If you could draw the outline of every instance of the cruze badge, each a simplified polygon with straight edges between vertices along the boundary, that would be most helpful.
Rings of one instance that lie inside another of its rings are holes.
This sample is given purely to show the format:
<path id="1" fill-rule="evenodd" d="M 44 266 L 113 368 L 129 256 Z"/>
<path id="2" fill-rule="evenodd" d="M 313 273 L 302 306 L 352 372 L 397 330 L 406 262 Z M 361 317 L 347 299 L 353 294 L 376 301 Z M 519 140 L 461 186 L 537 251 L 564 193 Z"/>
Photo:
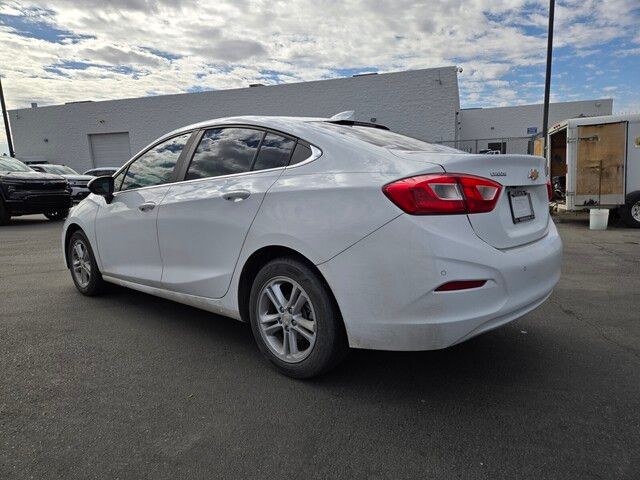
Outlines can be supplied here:
<path id="1" fill-rule="evenodd" d="M 494 177 L 501 176 L 507 176 L 506 172 L 502 171 L 492 171 L 494 172 L 490 172 L 490 176 Z"/>
<path id="2" fill-rule="evenodd" d="M 537 169 L 533 169 L 529 172 L 528 177 L 529 179 L 533 181 L 537 180 L 539 177 L 539 172 Z"/>

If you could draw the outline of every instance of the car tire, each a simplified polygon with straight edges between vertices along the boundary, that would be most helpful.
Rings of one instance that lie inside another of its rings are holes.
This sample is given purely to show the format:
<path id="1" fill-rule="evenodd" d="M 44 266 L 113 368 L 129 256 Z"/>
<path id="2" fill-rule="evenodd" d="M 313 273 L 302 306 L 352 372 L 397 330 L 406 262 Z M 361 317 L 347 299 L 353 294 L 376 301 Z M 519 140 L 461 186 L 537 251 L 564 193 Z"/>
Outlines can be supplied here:
<path id="1" fill-rule="evenodd" d="M 63 220 L 68 216 L 69 210 L 67 209 L 68 210 L 64 210 L 52 212 L 48 212 L 44 214 L 48 219 L 52 221 L 56 221 Z"/>
<path id="2" fill-rule="evenodd" d="M 309 378 L 322 374 L 334 367 L 344 358 L 348 351 L 348 344 L 343 322 L 337 305 L 327 285 L 318 273 L 305 264 L 292 258 L 278 258 L 267 263 L 257 274 L 251 288 L 249 309 L 252 332 L 260 351 L 275 368 L 287 376 L 300 379 Z"/>
<path id="3" fill-rule="evenodd" d="M 0 226 L 9 224 L 10 222 L 11 217 L 4 204 L 4 202 L 0 197 Z"/>
<path id="4" fill-rule="evenodd" d="M 640 191 L 631 193 L 627 197 L 627 201 L 619 210 L 620 216 L 625 224 L 629 227 L 636 228 L 640 228 Z"/>
<path id="5" fill-rule="evenodd" d="M 69 261 L 69 267 L 72 279 L 78 291 L 84 295 L 89 296 L 93 296 L 98 294 L 104 289 L 104 281 L 96 263 L 95 257 L 88 239 L 82 231 L 77 231 L 71 235 L 67 247 L 67 257 Z"/>

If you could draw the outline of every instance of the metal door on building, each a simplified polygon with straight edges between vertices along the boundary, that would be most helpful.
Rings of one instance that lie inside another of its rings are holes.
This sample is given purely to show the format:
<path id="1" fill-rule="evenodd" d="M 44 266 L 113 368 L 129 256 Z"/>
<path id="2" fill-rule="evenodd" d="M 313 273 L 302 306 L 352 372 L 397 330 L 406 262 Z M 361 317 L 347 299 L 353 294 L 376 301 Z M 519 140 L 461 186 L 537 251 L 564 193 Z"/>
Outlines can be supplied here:
<path id="1" fill-rule="evenodd" d="M 89 134 L 89 140 L 92 158 L 93 168 L 102 167 L 118 167 L 124 164 L 131 156 L 129 137 L 129 132 L 120 132 L 116 133 L 94 134 Z"/>

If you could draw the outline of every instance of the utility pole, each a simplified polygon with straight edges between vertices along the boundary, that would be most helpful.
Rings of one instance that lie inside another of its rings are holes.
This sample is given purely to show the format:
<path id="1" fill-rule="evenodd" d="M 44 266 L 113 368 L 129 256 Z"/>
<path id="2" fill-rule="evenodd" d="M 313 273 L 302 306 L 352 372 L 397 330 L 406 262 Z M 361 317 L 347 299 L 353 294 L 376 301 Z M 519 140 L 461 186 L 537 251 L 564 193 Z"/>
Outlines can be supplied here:
<path id="1" fill-rule="evenodd" d="M 544 142 L 544 156 L 547 157 L 548 148 L 547 143 L 549 108 L 550 87 L 551 81 L 552 58 L 553 42 L 554 15 L 555 5 L 555 0 L 550 0 L 549 9 L 548 37 L 547 48 L 546 74 L 545 85 L 544 102 L 543 125 L 543 131 L 542 131 Z"/>
<path id="2" fill-rule="evenodd" d="M 11 134 L 9 126 L 8 116 L 7 112 L 6 107 L 2 85 L 2 78 L 0 74 L 0 103 L 2 111 L 3 120 L 6 134 L 9 151 L 10 156 L 13 157 L 15 156 Z"/>

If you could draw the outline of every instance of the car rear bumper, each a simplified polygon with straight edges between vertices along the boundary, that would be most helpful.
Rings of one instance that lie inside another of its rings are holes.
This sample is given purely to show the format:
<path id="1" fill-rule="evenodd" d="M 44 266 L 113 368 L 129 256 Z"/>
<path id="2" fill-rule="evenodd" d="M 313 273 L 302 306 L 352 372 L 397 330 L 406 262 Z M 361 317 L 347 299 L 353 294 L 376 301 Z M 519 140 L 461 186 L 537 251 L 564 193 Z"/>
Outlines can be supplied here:
<path id="1" fill-rule="evenodd" d="M 478 239 L 465 216 L 421 217 L 402 215 L 319 267 L 332 289 L 342 313 L 351 347 L 388 350 L 427 350 L 445 348 L 521 317 L 544 302 L 559 279 L 562 250 L 562 244 L 554 224 L 550 221 L 545 237 L 529 244 L 506 250 L 499 250 Z M 459 280 L 488 280 L 481 288 L 436 293 L 436 288 L 445 283 Z"/>

